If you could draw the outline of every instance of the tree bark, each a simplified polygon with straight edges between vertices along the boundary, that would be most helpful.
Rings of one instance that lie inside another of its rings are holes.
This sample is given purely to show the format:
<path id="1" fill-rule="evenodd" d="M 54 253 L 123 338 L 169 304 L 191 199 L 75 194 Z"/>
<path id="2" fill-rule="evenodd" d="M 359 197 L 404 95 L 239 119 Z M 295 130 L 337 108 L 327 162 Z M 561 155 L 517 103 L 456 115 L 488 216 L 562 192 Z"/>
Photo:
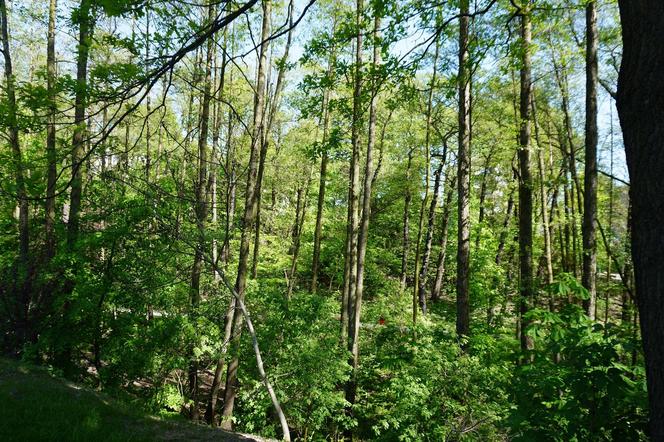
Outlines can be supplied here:
<path id="1" fill-rule="evenodd" d="M 424 194 L 421 201 L 418 220 L 418 227 L 415 246 L 415 264 L 413 294 L 412 305 L 412 318 L 413 324 L 416 324 L 419 306 L 420 268 L 421 243 L 424 226 L 424 219 L 429 196 L 429 188 L 431 161 L 431 133 L 433 102 L 433 95 L 436 85 L 438 60 L 440 48 L 440 39 L 436 37 L 436 43 L 433 64 L 433 70 L 427 102 L 426 115 L 425 144 L 425 167 Z"/>
<path id="2" fill-rule="evenodd" d="M 75 102 L 74 109 L 74 131 L 72 141 L 71 165 L 72 169 L 70 204 L 69 208 L 67 244 L 70 251 L 73 249 L 78 238 L 80 227 L 80 216 L 82 192 L 83 166 L 83 153 L 87 131 L 85 116 L 87 101 L 87 73 L 89 52 L 94 25 L 94 19 L 91 15 L 92 4 L 90 0 L 81 0 L 76 16 L 79 29 Z"/>
<path id="3" fill-rule="evenodd" d="M 360 178 L 360 131 L 362 124 L 361 120 L 362 68 L 363 58 L 362 54 L 363 38 L 362 29 L 363 0 L 356 0 L 356 18 L 357 34 L 355 42 L 355 61 L 353 95 L 353 101 L 351 137 L 352 149 L 349 171 L 348 200 L 345 259 L 344 260 L 344 274 L 341 313 L 341 342 L 349 342 L 350 336 L 349 326 L 353 319 L 349 314 L 354 304 L 356 285 L 357 263 L 356 259 L 359 223 L 359 194 L 358 189 Z"/>
<path id="4" fill-rule="evenodd" d="M 597 4 L 596 0 L 592 0 L 587 3 L 586 10 L 586 95 L 585 152 L 584 199 L 582 239 L 583 247 L 583 264 L 582 283 L 589 293 L 589 299 L 582 301 L 586 313 L 591 319 L 595 319 L 596 301 L 596 232 L 595 219 L 597 215 L 597 146 L 598 142 L 597 113 L 598 61 Z"/>
<path id="5" fill-rule="evenodd" d="M 470 80 L 469 51 L 469 0 L 461 0 L 460 12 L 459 55 L 459 76 L 458 117 L 459 121 L 457 171 L 458 212 L 457 253 L 457 268 L 456 333 L 461 338 L 470 334 L 470 301 L 469 284 L 470 262 Z"/>
<path id="6" fill-rule="evenodd" d="M 436 275 L 431 298 L 434 302 L 440 299 L 443 281 L 445 276 L 446 267 L 445 266 L 446 262 L 448 237 L 449 218 L 451 205 L 456 183 L 456 176 L 454 175 L 448 181 L 445 200 L 443 210 L 441 224 L 440 250 L 437 261 L 436 268 Z M 445 175 L 451 174 L 449 168 Z"/>
<path id="7" fill-rule="evenodd" d="M 57 0 L 50 0 L 49 5 L 49 16 L 47 50 L 47 88 L 49 107 L 47 126 L 47 137 L 46 141 L 47 159 L 47 191 L 45 203 L 45 212 L 46 254 L 48 258 L 52 258 L 55 254 L 56 241 L 54 229 L 55 221 L 55 190 L 57 175 L 56 134 L 55 121 L 56 123 L 57 106 L 55 86 L 56 76 L 55 28 L 57 9 Z"/>
<path id="8" fill-rule="evenodd" d="M 211 76 L 214 47 L 214 41 L 211 37 L 207 44 L 205 67 L 205 73 L 199 130 L 197 167 L 198 175 L 195 185 L 195 217 L 198 236 L 194 253 L 190 287 L 190 317 L 194 325 L 198 315 L 198 308 L 201 300 L 200 285 L 204 251 L 206 247 L 205 233 L 208 210 L 207 195 L 208 167 L 208 143 L 211 91 Z M 197 422 L 199 418 L 198 401 L 198 360 L 193 354 L 193 349 L 198 343 L 194 342 L 190 351 L 191 359 L 189 369 L 189 396 L 192 401 L 192 408 L 191 419 Z M 215 15 L 215 7 L 211 3 L 208 7 L 208 14 L 207 21 L 211 22 Z"/>
<path id="9" fill-rule="evenodd" d="M 546 276 L 547 284 L 552 284 L 554 281 L 552 259 L 552 253 L 548 206 L 547 201 L 545 166 L 542 156 L 542 145 L 539 132 L 539 128 L 537 118 L 537 110 L 535 97 L 531 97 L 531 107 L 533 119 L 533 123 L 535 130 L 535 137 L 538 149 L 537 152 L 538 170 L 540 185 L 540 200 L 542 220 L 542 228 L 544 236 L 544 255 L 546 267 Z"/>
<path id="10" fill-rule="evenodd" d="M 254 280 L 257 276 L 257 269 L 259 257 L 260 243 L 261 209 L 261 199 L 262 185 L 269 142 L 269 136 L 279 105 L 281 93 L 284 85 L 283 81 L 286 70 L 287 62 L 292 39 L 293 23 L 293 16 L 292 14 L 293 2 L 290 2 L 288 9 L 290 27 L 288 33 L 284 54 L 278 67 L 278 71 L 274 94 L 271 101 L 267 115 L 263 118 L 267 121 L 263 129 L 261 139 L 261 147 L 259 164 L 257 182 L 257 189 L 256 193 L 257 205 L 251 274 Z"/>
<path id="11" fill-rule="evenodd" d="M 316 224 L 315 222 L 312 268 L 311 292 L 315 293 L 317 289 L 318 277 L 320 262 L 320 257 L 323 215 L 325 199 L 327 172 L 327 168 L 329 160 L 328 147 L 327 148 L 330 118 L 329 105 L 330 89 L 326 88 L 323 97 L 323 128 L 322 147 L 323 151 L 321 157 L 319 183 L 319 189 L 317 201 Z M 334 72 L 335 58 L 335 51 L 333 47 L 328 64 L 327 75 L 329 81 L 331 81 Z"/>
<path id="12" fill-rule="evenodd" d="M 376 136 L 377 106 L 377 96 L 379 91 L 380 81 L 375 77 L 371 85 L 371 97 L 369 107 L 369 122 L 363 185 L 361 221 L 359 225 L 357 251 L 355 295 L 353 301 L 352 309 L 349 313 L 349 335 L 348 348 L 352 356 L 352 373 L 346 389 L 346 400 L 351 404 L 355 403 L 357 384 L 357 371 L 359 363 L 359 338 L 361 311 L 363 297 L 365 261 L 371 212 L 371 200 L 373 177 L 373 151 L 375 146 Z M 375 11 L 373 32 L 374 42 L 372 68 L 375 76 L 377 66 L 381 63 L 380 44 L 380 36 L 379 32 L 381 20 Z M 358 12 L 362 7 L 358 2 Z"/>
<path id="13" fill-rule="evenodd" d="M 297 191 L 296 216 L 293 228 L 292 243 L 292 252 L 291 265 L 288 278 L 287 299 L 289 302 L 297 280 L 297 262 L 299 255 L 302 231 L 304 226 L 304 221 L 307 207 L 308 191 L 310 184 L 311 175 L 304 184 L 304 188 L 300 187 Z"/>
<path id="14" fill-rule="evenodd" d="M 248 266 L 251 234 L 252 228 L 255 224 L 257 209 L 257 193 L 258 189 L 257 172 L 264 127 L 265 87 L 265 82 L 267 63 L 268 39 L 270 31 L 271 0 L 263 0 L 262 5 L 263 18 L 262 22 L 261 41 L 258 66 L 256 91 L 254 99 L 253 125 L 248 169 L 244 212 L 242 222 L 238 268 L 234 292 L 238 295 L 237 301 L 243 302 L 244 298 L 249 267 Z M 232 358 L 228 366 L 225 387 L 225 397 L 222 415 L 221 427 L 226 430 L 232 430 L 232 418 L 235 399 L 237 395 L 237 372 L 239 364 L 239 348 L 242 326 L 242 311 L 235 309 L 231 335 Z"/>
<path id="15" fill-rule="evenodd" d="M 16 324 L 17 350 L 21 347 L 28 335 L 30 298 L 28 283 L 29 279 L 29 210 L 28 198 L 25 181 L 23 155 L 20 144 L 17 106 L 15 92 L 15 81 L 10 50 L 8 22 L 8 13 L 5 0 L 0 0 L 0 24 L 2 36 L 4 63 L 4 70 L 6 83 L 7 113 L 5 124 L 9 127 L 9 141 L 11 149 L 13 166 L 15 173 L 16 194 L 19 210 L 18 225 L 19 241 L 18 268 L 16 282 L 18 288 L 17 299 Z"/>
<path id="16" fill-rule="evenodd" d="M 533 340 L 525 333 L 529 323 L 524 317 L 530 309 L 534 300 L 532 250 L 533 239 L 532 226 L 533 201 L 532 196 L 533 183 L 530 166 L 530 108 L 532 97 L 531 70 L 531 34 L 530 11 L 524 10 L 520 12 L 521 22 L 521 51 L 522 57 L 520 79 L 520 127 L 518 156 L 519 164 L 519 250 L 520 272 L 520 311 L 521 349 L 524 351 L 533 349 Z"/>
<path id="17" fill-rule="evenodd" d="M 652 43 L 655 35 L 660 41 L 664 27 L 664 3 L 657 0 L 619 0 L 623 40 L 623 57 L 619 75 L 617 104 L 624 138 L 627 162 L 630 178 L 630 187 L 632 206 L 632 254 L 635 273 L 636 297 L 640 316 L 650 407 L 650 437 L 652 441 L 664 441 L 664 354 L 661 350 L 664 342 L 664 249 L 664 182 L 661 175 L 664 165 L 664 84 L 660 73 L 664 71 L 664 45 Z"/>
<path id="18" fill-rule="evenodd" d="M 419 277 L 418 298 L 419 307 L 423 315 L 427 314 L 426 293 L 427 281 L 430 257 L 433 240 L 433 232 L 435 224 L 435 213 L 438 203 L 438 199 L 443 166 L 445 162 L 445 158 L 443 156 L 438 168 L 435 172 L 433 195 L 430 206 L 428 215 L 427 230 L 425 240 Z"/>
<path id="19" fill-rule="evenodd" d="M 407 279 L 408 261 L 408 257 L 410 245 L 409 229 L 410 215 L 410 204 L 412 200 L 412 195 L 410 187 L 411 175 L 411 170 L 413 155 L 413 150 L 411 149 L 408 153 L 408 158 L 406 174 L 406 181 L 404 203 L 404 209 L 402 229 L 402 252 L 401 273 L 400 282 L 401 292 L 405 291 Z"/>

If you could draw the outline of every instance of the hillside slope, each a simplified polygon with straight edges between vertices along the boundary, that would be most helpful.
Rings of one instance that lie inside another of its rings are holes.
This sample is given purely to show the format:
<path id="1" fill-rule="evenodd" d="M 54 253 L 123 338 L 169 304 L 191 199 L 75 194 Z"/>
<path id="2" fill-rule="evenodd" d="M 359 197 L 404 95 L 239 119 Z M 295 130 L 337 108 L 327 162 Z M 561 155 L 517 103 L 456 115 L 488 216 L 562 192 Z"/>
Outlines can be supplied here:
<path id="1" fill-rule="evenodd" d="M 218 430 L 183 422 L 167 421 L 137 412 L 126 405 L 105 395 L 51 376 L 45 369 L 15 362 L 0 358 L 0 441 L 156 441 L 160 440 L 179 441 L 259 441 L 263 439 Z"/>

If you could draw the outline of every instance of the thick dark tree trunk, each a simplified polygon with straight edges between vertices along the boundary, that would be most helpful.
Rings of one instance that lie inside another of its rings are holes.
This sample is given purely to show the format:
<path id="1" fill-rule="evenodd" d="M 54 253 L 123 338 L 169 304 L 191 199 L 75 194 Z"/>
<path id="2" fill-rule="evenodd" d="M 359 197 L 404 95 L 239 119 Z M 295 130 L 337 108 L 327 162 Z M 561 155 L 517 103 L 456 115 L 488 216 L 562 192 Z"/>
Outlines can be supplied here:
<path id="1" fill-rule="evenodd" d="M 664 2 L 657 0 L 619 0 L 623 34 L 623 57 L 619 76 L 617 104 L 624 138 L 627 162 L 630 176 L 632 209 L 632 254 L 635 273 L 636 296 L 640 315 L 642 336 L 646 367 L 650 408 L 650 437 L 653 442 L 664 442 L 664 353 L 662 349 L 664 342 L 664 181 L 662 177 L 664 165 L 664 83 L 662 76 L 664 69 L 664 45 L 655 43 L 664 39 Z"/>

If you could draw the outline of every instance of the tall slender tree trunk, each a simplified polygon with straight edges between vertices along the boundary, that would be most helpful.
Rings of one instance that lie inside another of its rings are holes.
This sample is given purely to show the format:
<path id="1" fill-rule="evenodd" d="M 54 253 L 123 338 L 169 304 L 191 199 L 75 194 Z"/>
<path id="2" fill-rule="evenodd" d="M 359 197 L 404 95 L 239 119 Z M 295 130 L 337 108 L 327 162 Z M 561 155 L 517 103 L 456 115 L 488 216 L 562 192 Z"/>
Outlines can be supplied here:
<path id="1" fill-rule="evenodd" d="M 56 120 L 57 108 L 55 84 L 56 78 L 55 28 L 57 9 L 57 0 L 50 0 L 49 5 L 49 16 L 47 50 L 47 88 L 49 107 L 47 126 L 47 137 L 46 141 L 47 159 L 47 191 L 45 203 L 45 210 L 46 254 L 48 258 L 52 258 L 55 254 L 56 241 L 54 228 L 55 222 L 55 190 L 57 174 L 56 135 L 56 129 L 55 124 Z"/>
<path id="2" fill-rule="evenodd" d="M 17 350 L 29 335 L 29 285 L 29 206 L 24 173 L 23 154 L 21 150 L 19 135 L 19 126 L 17 116 L 17 106 L 15 92 L 15 81 L 11 56 L 9 38 L 8 13 L 5 0 L 0 0 L 0 24 L 2 36 L 4 62 L 5 84 L 7 103 L 5 124 L 9 127 L 9 141 L 11 149 L 16 188 L 16 197 L 18 201 L 19 213 L 18 225 L 19 241 L 18 269 L 16 278 L 17 292 L 17 319 L 16 324 Z"/>
<path id="3" fill-rule="evenodd" d="M 546 267 L 546 276 L 547 284 L 554 283 L 552 257 L 551 234 L 550 228 L 547 196 L 546 187 L 546 178 L 544 162 L 542 156 L 542 145 L 537 118 L 537 110 L 535 97 L 531 97 L 531 107 L 533 119 L 533 123 L 535 130 L 535 137 L 537 145 L 537 152 L 538 170 L 540 185 L 540 199 L 542 222 L 542 228 L 544 236 L 544 255 Z"/>
<path id="4" fill-rule="evenodd" d="M 319 189 L 317 201 L 317 205 L 316 220 L 314 232 L 314 241 L 312 265 L 312 278 L 310 290 L 313 294 L 317 291 L 319 267 L 320 267 L 320 257 L 322 230 L 324 205 L 325 203 L 325 196 L 327 173 L 327 167 L 329 159 L 328 153 L 325 150 L 322 154 L 321 158 L 319 178 Z M 325 144 L 327 132 L 324 128 L 323 144 Z"/>
<path id="5" fill-rule="evenodd" d="M 478 230 L 475 240 L 475 248 L 479 247 L 482 235 L 482 229 L 485 216 L 485 202 L 487 190 L 487 179 L 492 158 L 496 149 L 496 145 L 492 145 L 490 150 L 485 160 L 482 170 L 482 175 L 480 187 L 479 203 Z M 471 101 L 471 108 L 472 106 L 472 99 Z M 472 142 L 472 135 L 471 140 Z"/>
<path id="6" fill-rule="evenodd" d="M 234 150 L 234 146 L 232 142 L 233 126 L 233 110 L 229 107 L 228 111 L 227 130 L 227 136 L 225 146 L 225 164 L 226 180 L 225 203 L 224 239 L 221 247 L 220 258 L 224 268 L 226 270 L 230 257 L 230 242 L 234 227 L 236 200 L 236 164 Z M 232 89 L 233 79 L 233 71 L 231 70 L 229 76 L 229 89 Z"/>
<path id="7" fill-rule="evenodd" d="M 426 114 L 425 145 L 425 167 L 424 194 L 421 200 L 418 221 L 418 227 L 415 246 L 415 262 L 414 281 L 412 303 L 412 320 L 414 325 L 417 321 L 418 309 L 419 309 L 420 265 L 421 245 L 424 228 L 424 219 L 428 201 L 429 195 L 431 159 L 431 133 L 433 102 L 433 94 L 436 87 L 437 73 L 437 67 L 440 48 L 440 40 L 437 36 L 433 64 L 433 69 L 427 103 Z"/>
<path id="8" fill-rule="evenodd" d="M 289 22 L 290 24 L 283 56 L 279 64 L 276 84 L 274 93 L 268 110 L 268 114 L 265 116 L 266 122 L 262 131 L 261 148 L 258 172 L 256 197 L 257 199 L 257 205 L 253 251 L 251 274 L 254 280 L 257 276 L 257 269 L 259 257 L 260 243 L 261 209 L 261 201 L 262 185 L 269 142 L 269 135 L 279 106 L 281 93 L 284 85 L 284 80 L 289 52 L 292 40 L 293 24 L 293 2 L 290 2 L 288 9 Z"/>
<path id="9" fill-rule="evenodd" d="M 206 245 L 205 237 L 206 221 L 208 213 L 207 191 L 208 173 L 208 142 L 211 95 L 211 76 L 213 55 L 215 46 L 214 39 L 208 39 L 205 64 L 205 73 L 199 130 L 197 167 L 198 175 L 195 185 L 195 214 L 198 237 L 195 251 L 191 277 L 190 292 L 191 309 L 190 314 L 191 319 L 194 324 L 198 315 L 198 308 L 201 300 L 200 283 L 203 261 Z M 197 346 L 198 342 L 193 342 L 190 352 L 189 381 L 189 396 L 192 401 L 191 419 L 197 422 L 199 418 L 198 397 L 199 382 L 198 375 L 199 362 L 194 353 L 193 347 Z M 215 19 L 215 7 L 211 3 L 208 7 L 207 23 Z"/>
<path id="10" fill-rule="evenodd" d="M 89 52 L 94 25 L 94 20 L 91 14 L 92 5 L 90 0 L 81 0 L 77 15 L 79 30 L 75 100 L 74 111 L 74 130 L 72 144 L 71 164 L 72 172 L 67 241 L 69 250 L 73 250 L 79 235 L 83 172 L 83 154 L 87 132 L 85 116 L 87 101 L 87 73 Z"/>
<path id="11" fill-rule="evenodd" d="M 213 159 L 210 172 L 211 194 L 212 224 L 215 230 L 217 229 L 219 224 L 218 215 L 219 210 L 218 205 L 218 180 L 218 162 L 221 158 L 219 143 L 220 134 L 222 123 L 222 112 L 221 105 L 224 99 L 225 76 L 227 64 L 227 30 L 225 27 L 223 35 L 223 41 L 221 67 L 217 67 L 217 58 L 215 50 L 215 79 L 213 83 L 217 89 L 217 96 L 214 103 L 212 139 L 212 153 L 211 155 Z M 215 236 L 212 241 L 212 259 L 217 265 L 219 257 L 219 251 L 218 242 Z M 220 277 L 219 273 L 213 269 L 214 280 L 219 281 Z M 219 71 L 217 80 L 217 72 Z"/>
<path id="12" fill-rule="evenodd" d="M 429 209 L 427 227 L 427 232 L 425 237 L 424 248 L 422 256 L 422 260 L 419 277 L 418 298 L 419 308 L 424 316 L 427 312 L 426 297 L 427 281 L 430 257 L 433 240 L 433 233 L 435 225 L 435 213 L 437 208 L 442 172 L 445 161 L 445 155 L 444 155 L 437 169 L 434 173 L 434 184 L 433 195 Z"/>
<path id="13" fill-rule="evenodd" d="M 662 347 L 664 339 L 664 245 L 664 181 L 661 174 L 664 169 L 664 125 L 664 85 L 661 74 L 664 70 L 664 45 L 653 43 L 653 35 L 661 36 L 664 28 L 664 3 L 657 0 L 619 0 L 623 41 L 623 52 L 618 84 L 617 102 L 624 139 L 627 163 L 630 177 L 630 188 L 632 205 L 632 254 L 635 273 L 636 298 L 639 310 L 647 378 L 650 409 L 650 439 L 657 442 L 664 441 L 664 353 Z"/>
<path id="14" fill-rule="evenodd" d="M 317 200 L 317 207 L 313 249 L 311 292 L 315 293 L 317 289 L 320 260 L 322 230 L 327 174 L 327 168 L 329 160 L 328 148 L 327 147 L 330 119 L 329 103 L 330 93 L 330 89 L 326 88 L 323 97 L 323 134 L 322 141 L 323 151 L 321 156 L 319 180 L 319 188 Z M 328 81 L 331 81 L 336 61 L 335 49 L 333 48 L 330 55 L 327 72 Z"/>
<path id="15" fill-rule="evenodd" d="M 357 385 L 357 371 L 359 363 L 359 337 L 362 301 L 363 299 L 365 262 L 371 213 L 371 199 L 373 179 L 373 152 L 376 140 L 377 102 L 377 96 L 379 91 L 380 81 L 374 77 L 371 86 L 371 97 L 369 107 L 369 123 L 363 184 L 361 220 L 359 226 L 357 252 L 355 294 L 351 311 L 349 313 L 349 333 L 348 348 L 352 356 L 352 373 L 346 389 L 346 400 L 351 404 L 355 404 Z M 379 32 L 381 20 L 379 14 L 375 11 L 373 36 L 374 40 L 372 70 L 374 74 L 381 62 L 380 43 L 380 36 Z M 362 7 L 358 2 L 358 12 Z"/>
<path id="16" fill-rule="evenodd" d="M 411 149 L 408 154 L 408 158 L 406 174 L 406 181 L 404 203 L 404 208 L 402 228 L 402 250 L 401 273 L 400 282 L 401 292 L 405 291 L 407 279 L 408 262 L 408 258 L 410 243 L 409 225 L 410 221 L 410 204 L 412 200 L 412 195 L 410 185 L 413 154 L 413 150 Z"/>
<path id="17" fill-rule="evenodd" d="M 144 172 L 146 183 L 149 184 L 152 164 L 151 151 L 151 129 L 150 125 L 151 109 L 151 95 L 149 92 L 145 98 L 146 105 L 145 126 L 145 167 Z M 150 55 L 150 0 L 146 0 L 145 11 L 146 26 L 145 37 L 145 62 L 148 62 Z"/>
<path id="18" fill-rule="evenodd" d="M 311 175 L 304 186 L 297 189 L 296 217 L 293 228 L 292 243 L 291 249 L 293 250 L 291 261 L 291 265 L 289 273 L 287 291 L 287 299 L 289 302 L 297 280 L 297 264 L 301 243 L 301 238 L 307 206 L 308 195 L 308 191 L 310 184 Z"/>
<path id="19" fill-rule="evenodd" d="M 456 183 L 456 175 L 454 174 L 448 181 L 445 200 L 443 208 L 441 224 L 440 250 L 437 261 L 436 268 L 436 274 L 435 281 L 433 286 L 431 298 L 434 302 L 441 298 L 442 286 L 445 275 L 448 238 L 449 216 Z M 447 169 L 446 176 L 451 174 L 451 170 Z"/>
<path id="20" fill-rule="evenodd" d="M 530 165 L 530 122 L 531 118 L 530 111 L 532 96 L 531 71 L 531 34 L 530 11 L 526 9 L 521 11 L 521 52 L 522 56 L 520 80 L 520 131 L 518 157 L 519 163 L 519 236 L 520 286 L 520 310 L 521 350 L 533 350 L 533 342 L 531 337 L 527 335 L 526 330 L 529 324 L 525 316 L 533 305 L 534 297 L 532 252 L 533 238 L 532 226 L 533 200 L 532 195 L 533 183 Z"/>
<path id="21" fill-rule="evenodd" d="M 254 99 L 254 111 L 253 124 L 245 200 L 245 205 L 242 224 L 238 268 L 235 289 L 240 301 L 244 301 L 248 272 L 251 232 L 256 220 L 258 182 L 257 184 L 258 167 L 264 127 L 265 81 L 267 65 L 268 39 L 270 31 L 271 0 L 263 0 L 262 5 L 263 18 L 262 22 L 261 43 L 258 66 L 256 91 Z M 239 363 L 239 348 L 242 326 L 242 312 L 235 308 L 231 336 L 232 358 L 228 366 L 225 387 L 225 396 L 223 409 L 221 427 L 227 430 L 232 430 L 232 419 L 235 399 L 237 395 L 237 374 Z"/>
<path id="22" fill-rule="evenodd" d="M 364 7 L 363 0 L 356 0 L 356 24 L 358 31 L 355 43 L 355 65 L 354 74 L 352 124 L 351 135 L 352 151 L 349 172 L 348 202 L 345 257 L 344 262 L 344 274 L 341 313 L 341 342 L 350 342 L 350 336 L 349 325 L 353 319 L 349 314 L 354 304 L 356 287 L 357 261 L 357 248 L 359 221 L 359 192 L 358 188 L 360 179 L 360 132 L 362 124 L 361 120 L 362 68 L 363 59 L 362 52 L 363 41 L 362 24 L 362 16 Z"/>
<path id="23" fill-rule="evenodd" d="M 456 286 L 457 296 L 456 305 L 457 309 L 456 322 L 456 332 L 459 337 L 468 336 L 470 332 L 469 280 L 470 264 L 470 110 L 470 83 L 469 42 L 469 0 L 461 0 L 460 6 L 459 57 L 459 65 L 458 122 L 459 120 L 457 171 L 458 212 L 457 253 L 457 281 Z"/>
<path id="24" fill-rule="evenodd" d="M 596 301 L 596 233 L 595 218 L 597 214 L 597 145 L 598 141 L 597 112 L 598 59 L 597 55 L 598 45 L 597 20 L 597 0 L 592 0 L 587 3 L 586 10 L 586 95 L 585 152 L 584 194 L 583 227 L 582 231 L 583 245 L 583 266 L 582 283 L 589 293 L 589 298 L 583 302 L 586 312 L 591 319 L 595 319 Z"/>

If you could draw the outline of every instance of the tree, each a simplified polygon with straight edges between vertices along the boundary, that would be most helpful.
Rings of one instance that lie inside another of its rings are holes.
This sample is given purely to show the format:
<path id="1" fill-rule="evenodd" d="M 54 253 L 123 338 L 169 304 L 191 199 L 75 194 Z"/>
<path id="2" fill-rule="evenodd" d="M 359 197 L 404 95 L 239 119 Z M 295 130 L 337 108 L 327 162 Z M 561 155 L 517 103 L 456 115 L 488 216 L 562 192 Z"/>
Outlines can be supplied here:
<path id="1" fill-rule="evenodd" d="M 267 59 L 269 41 L 271 10 L 271 0 L 262 0 L 262 20 L 261 41 L 258 65 L 257 80 L 255 92 L 250 154 L 247 177 L 244 212 L 242 222 L 238 267 L 235 288 L 240 301 L 244 302 L 249 267 L 248 266 L 251 231 L 255 224 L 257 209 L 257 192 L 260 186 L 257 181 L 259 161 L 265 123 L 264 117 Z M 239 340 L 241 335 L 242 321 L 242 313 L 236 308 L 232 320 L 231 336 L 233 336 L 232 345 L 232 358 L 227 368 L 222 422 L 221 427 L 228 430 L 232 429 L 232 418 L 235 400 L 237 393 L 237 372 L 239 364 Z"/>
<path id="2" fill-rule="evenodd" d="M 596 232 L 595 219 L 597 215 L 597 145 L 598 141 L 597 118 L 598 57 L 597 52 L 598 43 L 597 26 L 597 2 L 593 0 L 587 3 L 586 10 L 586 88 L 585 161 L 583 227 L 582 231 L 583 243 L 583 284 L 589 293 L 588 299 L 584 301 L 584 307 L 588 316 L 595 319 L 596 303 Z"/>
<path id="3" fill-rule="evenodd" d="M 369 122 L 363 182 L 361 214 L 358 235 L 356 262 L 356 276 L 355 291 L 349 313 L 349 332 L 348 348 L 352 356 L 352 374 L 346 390 L 346 398 L 350 404 L 355 404 L 357 383 L 357 373 L 359 362 L 359 339 L 361 312 L 364 291 L 365 263 L 371 213 L 371 200 L 373 180 L 373 152 L 376 141 L 377 97 L 381 82 L 377 71 L 381 62 L 381 53 L 380 28 L 381 24 L 380 11 L 374 10 L 374 20 L 373 37 L 374 41 L 372 67 L 373 79 L 370 92 L 371 96 L 369 106 Z M 358 2 L 358 11 L 361 11 L 362 4 Z"/>
<path id="4" fill-rule="evenodd" d="M 54 229 L 55 219 L 55 189 L 57 176 L 56 135 L 56 121 L 57 107 L 55 86 L 56 76 L 55 31 L 57 4 L 57 0 L 50 0 L 49 5 L 48 39 L 47 46 L 47 85 L 50 108 L 49 113 L 49 118 L 47 126 L 47 167 L 48 171 L 47 194 L 45 204 L 46 220 L 45 224 L 46 238 L 46 253 L 48 257 L 53 257 L 55 253 L 55 249 L 56 241 Z"/>
<path id="5" fill-rule="evenodd" d="M 79 34 L 78 39 L 75 103 L 74 107 L 74 133 L 72 139 L 71 162 L 71 187 L 68 220 L 68 230 L 67 243 L 70 251 L 74 249 L 79 235 L 81 204 L 83 185 L 84 152 L 86 137 L 86 114 L 88 90 L 87 80 L 88 62 L 91 41 L 94 29 L 93 5 L 90 0 L 81 0 L 79 7 L 74 12 L 75 21 L 78 25 Z"/>
<path id="6" fill-rule="evenodd" d="M 533 350 L 533 340 L 526 332 L 529 322 L 525 317 L 533 304 L 534 293 L 532 259 L 533 239 L 532 219 L 533 207 L 533 200 L 532 195 L 533 183 L 530 165 L 530 123 L 531 117 L 530 113 L 532 92 L 531 73 L 531 38 L 530 5 L 526 4 L 519 12 L 520 20 L 520 49 L 521 61 L 520 84 L 520 123 L 518 157 L 519 165 L 518 211 L 519 215 L 519 251 L 520 277 L 519 281 L 521 346 L 522 350 Z"/>
<path id="7" fill-rule="evenodd" d="M 470 308 L 469 304 L 470 292 L 469 282 L 470 274 L 470 122 L 470 87 L 469 44 L 469 0 L 462 0 L 460 5 L 459 32 L 458 116 L 459 126 L 458 139 L 457 180 L 457 262 L 456 305 L 457 309 L 456 332 L 459 337 L 468 336 L 470 332 Z"/>
<path id="8" fill-rule="evenodd" d="M 0 5 L 0 26 L 2 34 L 5 82 L 7 105 L 7 122 L 12 158 L 15 174 L 16 198 L 18 202 L 19 220 L 18 230 L 19 234 L 18 266 L 16 270 L 15 287 L 15 295 L 17 299 L 11 301 L 15 302 L 16 327 L 16 335 L 18 343 L 22 343 L 28 336 L 29 332 L 28 315 L 30 296 L 29 282 L 30 262 L 29 251 L 30 243 L 28 195 L 26 190 L 23 155 L 20 142 L 15 80 L 12 62 L 9 38 L 8 13 L 5 0 L 1 0 Z"/>
<path id="9" fill-rule="evenodd" d="M 208 214 L 208 197 L 207 192 L 209 154 L 208 149 L 208 143 L 212 79 L 212 66 L 214 51 L 214 39 L 208 39 L 205 62 L 198 145 L 197 166 L 198 176 L 195 182 L 195 215 L 198 238 L 195 249 L 191 277 L 190 296 L 191 308 L 190 315 L 195 325 L 201 297 L 200 281 L 203 263 L 203 254 L 206 247 L 206 222 Z M 198 392 L 199 386 L 198 373 L 199 365 L 192 347 L 189 371 L 189 394 L 192 401 L 191 419 L 196 422 L 199 418 L 198 401 Z M 211 22 L 215 15 L 215 7 L 211 2 L 208 8 L 207 22 Z M 191 346 L 196 347 L 196 341 Z"/>
<path id="10" fill-rule="evenodd" d="M 659 35 L 664 27 L 664 4 L 656 1 L 629 1 L 619 0 L 623 37 L 623 54 L 618 83 L 617 107 L 623 132 L 630 179 L 630 190 L 632 206 L 632 253 L 635 275 L 636 298 L 639 310 L 647 377 L 650 408 L 650 436 L 653 441 L 664 441 L 664 354 L 660 351 L 664 336 L 662 321 L 664 317 L 664 283 L 661 277 L 664 272 L 664 221 L 662 207 L 664 191 L 661 172 L 664 168 L 662 144 L 664 134 L 661 122 L 664 117 L 664 83 L 658 73 L 664 68 L 664 47 L 652 44 L 652 35 Z"/>

